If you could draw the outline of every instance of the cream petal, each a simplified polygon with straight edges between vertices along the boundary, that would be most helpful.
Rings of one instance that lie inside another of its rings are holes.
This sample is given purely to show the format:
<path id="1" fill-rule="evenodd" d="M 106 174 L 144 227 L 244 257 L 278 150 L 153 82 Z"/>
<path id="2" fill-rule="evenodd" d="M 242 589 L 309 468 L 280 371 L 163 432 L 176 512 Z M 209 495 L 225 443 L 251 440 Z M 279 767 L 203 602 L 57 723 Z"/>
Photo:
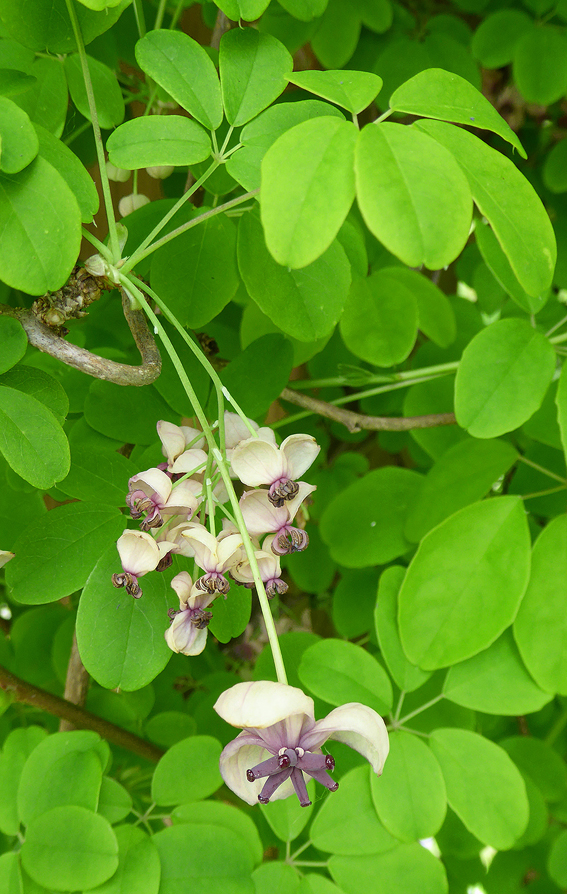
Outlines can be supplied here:
<path id="1" fill-rule="evenodd" d="M 193 586 L 191 577 L 186 571 L 182 571 L 173 578 L 171 582 L 171 586 L 179 597 L 180 605 L 181 609 L 185 608 L 191 592 L 192 586 Z"/>
<path id="2" fill-rule="evenodd" d="M 206 645 L 207 635 L 207 627 L 203 628 L 198 628 L 192 623 L 188 612 L 183 611 L 174 616 L 171 626 L 165 631 L 165 637 L 167 644 L 172 651 L 190 656 L 195 656 L 201 654 Z"/>
<path id="3" fill-rule="evenodd" d="M 178 514 L 185 513 L 190 517 L 194 514 L 199 505 L 200 501 L 195 495 L 195 484 L 200 487 L 198 483 L 187 480 L 180 482 L 174 486 L 169 497 L 162 510 L 169 514 Z"/>
<path id="4" fill-rule="evenodd" d="M 312 699 L 304 694 L 300 689 L 280 683 L 270 681 L 241 682 L 222 693 L 213 707 L 225 721 L 236 727 L 265 729 L 296 714 L 314 717 L 314 704 Z"/>
<path id="5" fill-rule="evenodd" d="M 315 438 L 306 434 L 294 434 L 285 439 L 282 444 L 280 450 L 285 457 L 287 468 L 287 476 L 293 480 L 299 479 L 311 466 L 320 451 L 320 447 L 316 442 Z"/>
<path id="6" fill-rule="evenodd" d="M 132 477 L 129 481 L 130 490 L 141 489 L 156 502 L 160 505 L 165 504 L 171 494 L 172 486 L 172 482 L 169 476 L 161 470 L 156 468 L 150 468 Z"/>
<path id="7" fill-rule="evenodd" d="M 170 467 L 178 455 L 185 449 L 185 437 L 180 427 L 171 423 L 162 420 L 157 422 L 157 432 L 162 444 L 162 451 L 167 460 Z"/>
<path id="8" fill-rule="evenodd" d="M 253 536 L 258 536 L 265 533 L 278 531 L 289 519 L 287 505 L 277 509 L 270 501 L 266 490 L 246 491 L 239 501 L 247 530 Z"/>
<path id="9" fill-rule="evenodd" d="M 241 482 L 249 486 L 256 487 L 265 484 L 270 484 L 285 475 L 285 459 L 276 446 L 261 439 L 253 437 L 239 443 L 232 453 L 231 464 L 233 470 Z"/>
<path id="10" fill-rule="evenodd" d="M 232 567 L 241 557 L 241 549 L 243 542 L 241 535 L 239 533 L 226 536 L 218 541 L 216 551 L 218 562 L 217 571 L 222 572 Z"/>
<path id="11" fill-rule="evenodd" d="M 250 438 L 250 430 L 237 413 L 225 412 L 224 416 L 225 430 L 225 444 L 227 449 L 234 448 L 241 441 Z M 258 424 L 251 420 L 248 420 L 254 430 L 258 431 Z"/>
<path id="12" fill-rule="evenodd" d="M 348 703 L 335 709 L 325 718 L 316 722 L 312 729 L 301 737 L 301 746 L 307 750 L 319 749 L 329 738 L 343 742 L 364 756 L 369 762 L 377 775 L 381 774 L 389 749 L 388 733 L 383 719 L 370 707 L 357 703 Z"/>
<path id="13" fill-rule="evenodd" d="M 13 558 L 15 554 L 12 552 L 4 550 L 0 550 L 0 568 L 2 567 Z"/>
<path id="14" fill-rule="evenodd" d="M 178 456 L 171 467 L 171 471 L 176 474 L 192 474 L 197 470 L 201 471 L 207 461 L 207 455 L 201 448 L 191 448 Z"/>
<path id="15" fill-rule="evenodd" d="M 150 534 L 141 531 L 125 530 L 116 543 L 120 557 L 123 570 L 137 576 L 141 576 L 155 569 L 161 557 L 158 546 Z"/>
<path id="16" fill-rule="evenodd" d="M 184 448 L 204 448 L 207 443 L 202 431 L 188 426 L 180 426 L 180 429 L 183 434 L 185 441 Z"/>
<path id="17" fill-rule="evenodd" d="M 256 736 L 244 732 L 231 741 L 223 750 L 220 757 L 220 773 L 227 786 L 240 798 L 250 805 L 258 804 L 258 796 L 262 789 L 265 779 L 260 779 L 250 783 L 246 777 L 246 771 L 250 769 L 271 756 L 269 752 L 257 744 L 258 740 Z"/>
<path id="18" fill-rule="evenodd" d="M 316 490 L 316 486 L 303 482 L 298 482 L 298 494 L 291 500 L 286 502 L 285 507 L 287 511 L 289 523 L 293 520 L 303 502 L 310 494 Z"/>

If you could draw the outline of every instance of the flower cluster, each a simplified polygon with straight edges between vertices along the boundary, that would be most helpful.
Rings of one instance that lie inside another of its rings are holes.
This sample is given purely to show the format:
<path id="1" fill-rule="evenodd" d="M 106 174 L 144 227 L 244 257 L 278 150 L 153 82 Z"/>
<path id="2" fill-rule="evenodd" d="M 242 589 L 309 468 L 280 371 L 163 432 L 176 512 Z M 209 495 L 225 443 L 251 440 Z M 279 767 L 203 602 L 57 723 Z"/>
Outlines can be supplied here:
<path id="1" fill-rule="evenodd" d="M 223 749 L 220 760 L 220 770 L 225 783 L 243 800 L 251 805 L 286 798 L 295 791 L 302 806 L 310 805 L 304 774 L 314 779 L 331 791 L 336 791 L 339 785 L 331 776 L 336 763 L 331 755 L 323 753 L 322 747 L 329 738 L 345 743 L 363 755 L 369 762 L 377 775 L 381 775 L 389 749 L 388 735 L 383 719 L 370 707 L 357 703 L 345 704 L 335 709 L 323 720 L 315 721 L 313 700 L 299 689 L 281 683 L 261 681 L 239 683 L 222 693 L 213 707 L 224 720 L 243 731 Z"/>
<path id="2" fill-rule="evenodd" d="M 171 650 L 197 656 L 204 648 L 211 614 L 208 610 L 215 598 L 226 595 L 230 585 L 227 575 L 247 587 L 254 587 L 254 576 L 237 522 L 225 506 L 230 497 L 201 430 L 160 421 L 157 427 L 165 462 L 132 476 L 126 501 L 133 519 L 139 520 L 140 530 L 125 530 L 117 544 L 123 571 L 112 576 L 114 586 L 123 588 L 136 599 L 143 595 L 138 578 L 153 570 L 162 571 L 172 563 L 172 553 L 192 559 L 203 573 L 194 580 L 184 570 L 173 579 L 172 586 L 179 598 L 179 610 L 171 613 L 171 625 L 164 635 Z M 303 529 L 292 524 L 302 504 L 315 487 L 297 479 L 310 467 L 320 449 L 310 435 L 291 435 L 278 447 L 272 429 L 259 427 L 250 420 L 248 425 L 236 414 L 226 413 L 224 418 L 226 454 L 231 476 L 252 489 L 244 492 L 239 502 L 244 524 L 252 542 L 261 578 L 269 597 L 287 592 L 287 585 L 281 578 L 280 556 L 307 548 L 309 538 Z M 222 506 L 224 518 L 221 532 L 215 533 L 215 508 Z"/>

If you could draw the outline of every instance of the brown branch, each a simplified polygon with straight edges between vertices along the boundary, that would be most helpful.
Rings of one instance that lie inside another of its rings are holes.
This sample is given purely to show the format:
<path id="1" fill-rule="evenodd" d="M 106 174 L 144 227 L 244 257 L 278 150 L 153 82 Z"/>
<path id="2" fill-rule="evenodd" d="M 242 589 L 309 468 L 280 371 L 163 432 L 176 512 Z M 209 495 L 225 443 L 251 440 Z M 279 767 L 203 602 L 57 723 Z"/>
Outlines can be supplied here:
<path id="1" fill-rule="evenodd" d="M 64 699 L 69 702 L 78 706 L 83 707 L 85 703 L 89 685 L 89 676 L 82 662 L 78 649 L 76 635 L 76 630 L 73 636 L 72 646 L 67 670 L 64 694 Z M 75 725 L 65 718 L 62 718 L 59 726 L 59 731 L 67 731 L 75 729 Z"/>
<path id="2" fill-rule="evenodd" d="M 146 759 L 157 763 L 164 754 L 162 750 L 141 738 L 91 713 L 85 709 L 24 681 L 14 675 L 4 667 L 0 666 L 0 688 L 14 696 L 14 700 L 27 704 L 70 722 L 75 728 L 93 730 L 109 741 Z"/>
<path id="3" fill-rule="evenodd" d="M 293 404 L 342 424 L 352 433 L 362 430 L 387 431 L 408 431 L 413 429 L 434 427 L 455 424 L 456 420 L 453 413 L 434 414 L 414 417 L 383 417 L 366 415 L 343 409 L 329 403 L 317 399 L 285 387 L 281 394 L 281 398 Z"/>
<path id="4" fill-rule="evenodd" d="M 220 45 L 220 41 L 224 33 L 230 30 L 235 24 L 232 20 L 231 20 L 219 9 L 216 18 L 210 44 L 211 48 L 218 50 Z"/>
<path id="5" fill-rule="evenodd" d="M 0 305 L 0 313 L 17 319 L 23 327 L 27 335 L 29 343 L 43 352 L 78 370 L 94 377 L 121 385 L 143 386 L 156 380 L 161 372 L 161 358 L 153 337 L 148 328 L 145 316 L 142 310 L 131 310 L 129 296 L 122 290 L 122 302 L 124 315 L 142 359 L 142 365 L 134 366 L 113 361 L 101 357 L 66 341 L 55 333 L 52 329 L 40 321 L 33 311 L 23 308 L 16 308 L 6 305 Z"/>

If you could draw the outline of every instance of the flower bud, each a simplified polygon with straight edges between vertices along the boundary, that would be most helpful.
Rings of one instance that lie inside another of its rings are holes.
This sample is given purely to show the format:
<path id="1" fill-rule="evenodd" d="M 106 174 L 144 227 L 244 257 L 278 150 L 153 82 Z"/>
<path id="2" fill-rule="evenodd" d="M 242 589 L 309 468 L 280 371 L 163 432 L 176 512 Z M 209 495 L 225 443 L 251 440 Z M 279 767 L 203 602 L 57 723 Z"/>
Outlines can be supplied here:
<path id="1" fill-rule="evenodd" d="M 132 171 L 130 170 L 122 169 L 107 161 L 106 165 L 106 169 L 107 175 L 109 180 L 115 182 L 126 182 L 130 178 Z"/>
<path id="2" fill-rule="evenodd" d="M 161 165 L 159 166 L 155 166 L 147 167 L 146 171 L 151 178 L 162 180 L 168 178 L 172 174 L 174 170 L 174 166 L 170 165 Z"/>
<path id="3" fill-rule="evenodd" d="M 118 206 L 119 214 L 123 217 L 142 207 L 150 202 L 150 199 L 145 195 L 137 193 L 134 193 L 122 198 L 119 202 Z"/>

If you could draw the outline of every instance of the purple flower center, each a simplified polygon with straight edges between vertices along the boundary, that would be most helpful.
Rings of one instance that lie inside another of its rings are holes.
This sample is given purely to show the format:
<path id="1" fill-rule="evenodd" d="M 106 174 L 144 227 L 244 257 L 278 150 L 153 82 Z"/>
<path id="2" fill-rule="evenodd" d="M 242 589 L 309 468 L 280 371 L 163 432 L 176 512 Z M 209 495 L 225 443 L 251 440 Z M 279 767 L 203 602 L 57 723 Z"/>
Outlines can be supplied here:
<path id="1" fill-rule="evenodd" d="M 280 478 L 273 482 L 269 488 L 268 497 L 271 503 L 277 508 L 281 508 L 286 500 L 291 500 L 296 496 L 299 490 L 299 485 L 294 481 L 288 478 Z"/>
<path id="2" fill-rule="evenodd" d="M 311 805 L 307 791 L 304 775 L 306 773 L 323 785 L 330 791 L 337 791 L 338 783 L 334 781 L 327 771 L 333 771 L 335 767 L 335 761 L 331 755 L 317 754 L 305 750 L 300 747 L 292 748 L 283 746 L 276 755 L 247 770 L 246 777 L 249 782 L 254 782 L 260 778 L 267 777 L 266 781 L 258 797 L 260 803 L 265 804 L 269 802 L 270 798 L 281 784 L 290 778 L 302 807 Z"/>
<path id="3" fill-rule="evenodd" d="M 308 547 L 309 539 L 308 534 L 303 530 L 286 524 L 277 531 L 272 542 L 272 552 L 280 556 L 304 550 Z"/>

